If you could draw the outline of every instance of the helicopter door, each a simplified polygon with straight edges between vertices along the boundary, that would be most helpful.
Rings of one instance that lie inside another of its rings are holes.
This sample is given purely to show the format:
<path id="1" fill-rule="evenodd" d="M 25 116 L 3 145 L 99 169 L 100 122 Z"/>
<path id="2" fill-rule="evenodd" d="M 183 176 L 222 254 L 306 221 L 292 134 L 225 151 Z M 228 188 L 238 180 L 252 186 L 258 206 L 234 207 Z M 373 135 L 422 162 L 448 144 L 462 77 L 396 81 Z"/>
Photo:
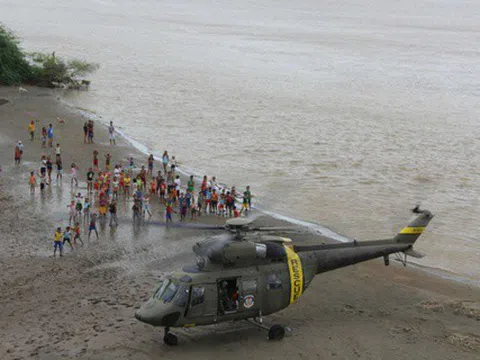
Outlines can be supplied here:
<path id="1" fill-rule="evenodd" d="M 257 291 L 257 279 L 254 277 L 244 277 L 240 279 L 241 287 L 241 295 L 239 301 L 239 311 L 244 312 L 242 313 L 249 312 L 256 313 L 259 306 L 259 299 Z"/>
<path id="2" fill-rule="evenodd" d="M 190 288 L 190 296 L 188 306 L 186 313 L 186 318 L 194 318 L 201 317 L 216 316 L 217 310 L 217 293 L 215 284 L 200 284 L 198 285 L 192 285 Z"/>

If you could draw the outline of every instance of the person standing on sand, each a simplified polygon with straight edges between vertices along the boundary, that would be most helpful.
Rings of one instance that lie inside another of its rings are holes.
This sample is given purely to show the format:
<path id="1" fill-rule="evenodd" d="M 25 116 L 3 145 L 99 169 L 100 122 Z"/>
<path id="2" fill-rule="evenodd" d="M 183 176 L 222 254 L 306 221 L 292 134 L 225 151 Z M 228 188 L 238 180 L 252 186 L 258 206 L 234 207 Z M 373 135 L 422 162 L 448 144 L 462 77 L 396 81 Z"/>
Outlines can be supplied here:
<path id="1" fill-rule="evenodd" d="M 63 179 L 63 167 L 62 162 L 61 160 L 57 160 L 56 162 L 57 170 L 56 179 L 57 185 L 59 182 L 61 183 Z"/>
<path id="2" fill-rule="evenodd" d="M 114 226 L 118 226 L 117 209 L 117 205 L 115 200 L 112 200 L 110 204 L 109 203 L 110 220 L 109 225 L 110 227 Z M 112 224 L 115 223 L 115 225 Z"/>
<path id="3" fill-rule="evenodd" d="M 169 156 L 167 150 L 165 150 L 162 156 L 162 162 L 165 175 L 166 173 L 167 175 L 167 168 L 169 161 Z"/>
<path id="4" fill-rule="evenodd" d="M 98 166 L 99 162 L 98 161 L 98 157 L 99 153 L 98 150 L 95 149 L 93 152 L 93 166 L 96 172 L 97 170 L 98 172 L 99 167 Z"/>
<path id="5" fill-rule="evenodd" d="M 72 233 L 71 235 L 71 230 L 70 226 L 67 226 L 65 231 L 63 234 L 63 241 L 62 245 L 64 245 L 68 242 L 69 245 L 73 252 L 74 248 L 71 241 Z"/>
<path id="6" fill-rule="evenodd" d="M 96 226 L 97 214 L 95 213 L 94 212 L 91 216 L 89 225 L 88 238 L 90 239 L 91 232 L 94 231 L 95 231 L 96 237 L 98 240 L 98 232 Z"/>
<path id="7" fill-rule="evenodd" d="M 88 129 L 87 133 L 88 133 L 87 137 L 88 139 L 88 143 L 93 143 L 94 131 L 94 124 L 92 120 L 89 120 L 87 125 Z"/>
<path id="8" fill-rule="evenodd" d="M 84 143 L 87 143 L 88 131 L 88 124 L 86 121 L 83 126 L 84 138 Z"/>
<path id="9" fill-rule="evenodd" d="M 61 150 L 60 145 L 58 142 L 56 145 L 55 152 L 57 161 L 59 159 L 61 159 Z"/>
<path id="10" fill-rule="evenodd" d="M 93 185 L 94 175 L 95 175 L 92 168 L 89 168 L 89 169 L 86 175 L 87 179 L 87 192 L 91 193 L 92 191 L 93 193 Z"/>
<path id="11" fill-rule="evenodd" d="M 30 174 L 29 181 L 31 195 L 35 193 L 36 181 L 35 173 L 32 171 Z"/>
<path id="12" fill-rule="evenodd" d="M 169 222 L 172 223 L 172 213 L 175 212 L 175 213 L 177 212 L 173 210 L 172 204 L 169 200 L 166 205 L 166 223 L 168 224 Z"/>
<path id="13" fill-rule="evenodd" d="M 53 125 L 51 124 L 49 124 L 49 127 L 47 131 L 48 145 L 49 147 L 53 147 L 53 143 L 54 133 Z"/>
<path id="14" fill-rule="evenodd" d="M 109 153 L 108 152 L 105 156 L 105 168 L 107 172 L 110 170 L 110 167 L 112 155 Z"/>
<path id="15" fill-rule="evenodd" d="M 28 126 L 28 130 L 30 135 L 30 140 L 33 141 L 34 141 L 35 131 L 35 123 L 33 119 L 29 124 Z"/>
<path id="16" fill-rule="evenodd" d="M 75 163 L 72 163 L 71 166 L 71 187 L 75 181 L 75 186 L 78 187 L 77 171 L 78 169 Z"/>
<path id="17" fill-rule="evenodd" d="M 148 163 L 148 175 L 153 176 L 154 157 L 153 154 L 150 154 L 147 161 Z"/>
<path id="18" fill-rule="evenodd" d="M 108 128 L 109 134 L 109 139 L 110 145 L 115 145 L 115 128 L 113 124 L 113 121 L 110 121 L 110 124 Z"/>
<path id="19" fill-rule="evenodd" d="M 53 169 L 53 165 L 49 156 L 47 156 L 46 164 L 47 170 L 48 182 L 50 183 L 52 182 L 51 178 L 51 174 Z"/>
<path id="20" fill-rule="evenodd" d="M 17 146 L 16 144 L 15 149 L 14 156 L 15 164 L 18 165 L 20 164 L 22 155 L 23 153 L 23 145 L 21 141 L 18 141 Z"/>
<path id="21" fill-rule="evenodd" d="M 41 134 L 41 142 L 42 142 L 41 146 L 42 148 L 46 148 L 47 136 L 47 131 L 45 127 L 42 127 Z"/>
<path id="22" fill-rule="evenodd" d="M 55 258 L 56 254 L 57 248 L 59 248 L 60 256 L 63 256 L 63 244 L 62 242 L 63 238 L 63 234 L 61 228 L 62 227 L 58 227 L 54 235 L 54 253 L 53 255 Z"/>
<path id="23" fill-rule="evenodd" d="M 81 238 L 81 234 L 80 223 L 78 222 L 76 222 L 72 230 L 74 235 L 73 242 L 76 247 L 77 241 L 78 239 L 82 246 L 84 245 L 84 244 Z"/>

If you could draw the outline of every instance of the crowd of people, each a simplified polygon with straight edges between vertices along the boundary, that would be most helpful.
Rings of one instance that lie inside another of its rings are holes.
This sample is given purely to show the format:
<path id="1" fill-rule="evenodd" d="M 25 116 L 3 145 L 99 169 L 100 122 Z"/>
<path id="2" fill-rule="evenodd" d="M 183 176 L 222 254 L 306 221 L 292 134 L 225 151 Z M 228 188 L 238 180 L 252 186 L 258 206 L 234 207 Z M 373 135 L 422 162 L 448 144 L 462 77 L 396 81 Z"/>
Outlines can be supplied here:
<path id="1" fill-rule="evenodd" d="M 63 230 L 60 226 L 54 233 L 54 257 L 58 249 L 61 257 L 63 253 L 63 245 L 68 244 L 73 251 L 78 243 L 82 245 L 82 225 L 89 239 L 93 232 L 98 240 L 97 220 L 105 221 L 109 218 L 109 226 L 114 227 L 119 225 L 117 214 L 119 201 L 132 201 L 133 223 L 139 223 L 153 216 L 152 202 L 160 203 L 166 224 L 174 222 L 174 214 L 178 215 L 179 221 L 193 220 L 206 214 L 227 217 L 237 217 L 250 212 L 252 196 L 249 185 L 241 195 L 234 186 L 228 188 L 219 184 L 214 176 L 209 179 L 206 175 L 200 180 L 191 175 L 187 180 L 186 184 L 182 184 L 178 162 L 165 151 L 159 159 L 160 167 L 155 170 L 155 159 L 152 153 L 145 160 L 145 164 L 137 165 L 133 156 L 126 159 L 116 159 L 108 152 L 102 155 L 95 148 L 92 152 L 92 162 L 86 173 L 87 190 L 85 194 L 77 191 L 79 168 L 73 161 L 70 166 L 70 183 L 72 190 L 72 200 L 68 205 L 69 225 Z M 41 192 L 53 183 L 52 175 L 55 163 L 56 169 L 55 183 L 60 186 L 63 181 L 63 165 L 62 152 L 59 141 L 54 145 L 54 127 L 50 123 L 48 128 L 43 127 L 41 133 L 42 148 L 52 148 L 51 155 L 41 154 L 39 170 L 30 172 L 29 181 L 31 195 L 35 194 L 36 188 L 40 187 Z M 94 144 L 94 122 L 90 120 L 83 125 L 85 143 Z M 15 148 L 15 163 L 19 165 L 23 152 L 23 145 L 20 140 Z M 116 145 L 114 124 L 110 122 L 108 129 L 110 145 Z M 33 120 L 28 126 L 31 141 L 35 141 L 35 124 Z"/>

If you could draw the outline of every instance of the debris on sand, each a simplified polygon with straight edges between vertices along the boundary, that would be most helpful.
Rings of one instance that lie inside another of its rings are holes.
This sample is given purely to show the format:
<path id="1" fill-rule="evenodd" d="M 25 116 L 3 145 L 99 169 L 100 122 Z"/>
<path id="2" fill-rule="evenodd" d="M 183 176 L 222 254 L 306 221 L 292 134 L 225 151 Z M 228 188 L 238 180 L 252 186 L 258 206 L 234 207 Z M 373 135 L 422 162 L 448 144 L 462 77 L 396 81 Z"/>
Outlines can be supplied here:
<path id="1" fill-rule="evenodd" d="M 475 350 L 480 349 L 480 337 L 479 335 L 471 334 L 467 334 L 453 333 L 447 336 L 447 342 L 455 346 L 470 350 Z"/>
<path id="2" fill-rule="evenodd" d="M 445 313 L 447 309 L 451 311 L 457 315 L 461 315 L 480 320 L 480 303 L 472 300 L 457 300 L 445 302 L 444 303 L 431 300 L 427 300 L 420 302 L 417 306 L 422 309 L 429 310 L 436 312 L 441 312 Z"/>
<path id="3" fill-rule="evenodd" d="M 427 310 L 431 310 L 435 312 L 445 312 L 445 308 L 444 305 L 439 302 L 438 302 L 431 300 L 425 300 L 427 301 L 423 301 L 418 304 L 417 303 L 417 307 Z"/>

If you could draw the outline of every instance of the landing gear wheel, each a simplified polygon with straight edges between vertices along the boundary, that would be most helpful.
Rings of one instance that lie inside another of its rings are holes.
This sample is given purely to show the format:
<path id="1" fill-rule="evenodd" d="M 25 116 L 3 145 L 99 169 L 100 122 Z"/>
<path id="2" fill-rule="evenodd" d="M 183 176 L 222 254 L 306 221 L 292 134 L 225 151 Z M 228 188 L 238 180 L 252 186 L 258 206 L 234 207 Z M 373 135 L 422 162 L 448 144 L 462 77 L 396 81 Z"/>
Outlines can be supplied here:
<path id="1" fill-rule="evenodd" d="M 275 340 L 277 341 L 282 340 L 285 334 L 285 328 L 281 325 L 276 324 L 271 327 L 268 333 L 268 339 L 271 340 Z"/>
<path id="2" fill-rule="evenodd" d="M 165 344 L 170 346 L 174 346 L 178 345 L 178 337 L 175 335 L 171 333 L 167 333 L 164 335 L 164 339 L 163 339 Z"/>
<path id="3" fill-rule="evenodd" d="M 170 330 L 169 326 L 165 328 L 164 338 L 164 340 L 163 338 L 165 344 L 170 346 L 174 346 L 178 344 L 178 340 L 177 336 L 169 332 Z"/>

